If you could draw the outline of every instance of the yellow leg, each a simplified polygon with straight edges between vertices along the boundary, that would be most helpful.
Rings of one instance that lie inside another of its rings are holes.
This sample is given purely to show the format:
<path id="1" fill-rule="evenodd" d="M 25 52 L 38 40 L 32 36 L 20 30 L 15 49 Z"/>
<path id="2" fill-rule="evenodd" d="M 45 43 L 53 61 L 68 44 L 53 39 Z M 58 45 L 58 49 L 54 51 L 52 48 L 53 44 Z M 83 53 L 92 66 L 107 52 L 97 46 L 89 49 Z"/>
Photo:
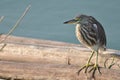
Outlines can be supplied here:
<path id="1" fill-rule="evenodd" d="M 96 53 L 96 59 L 95 66 L 99 65 L 98 64 L 98 50 Z"/>
<path id="2" fill-rule="evenodd" d="M 95 73 L 97 69 L 101 75 L 99 64 L 98 66 L 98 51 L 92 51 L 92 53 L 89 59 L 88 60 L 86 65 L 81 68 L 78 72 L 78 76 L 80 72 L 80 71 L 84 69 L 85 67 L 85 73 L 87 73 L 87 69 L 90 67 L 92 67 L 88 72 L 90 73 L 92 70 L 92 76 L 91 77 L 95 79 Z M 90 62 L 95 52 L 96 52 L 96 59 L 95 64 L 90 64 Z"/>
<path id="3" fill-rule="evenodd" d="M 90 62 L 94 54 L 94 51 L 92 51 L 92 53 L 90 57 L 87 62 L 87 64 L 80 69 L 77 73 L 79 76 L 80 71 L 82 71 L 85 67 L 85 74 L 87 71 L 88 67 L 93 66 L 95 64 L 90 64 Z"/>
<path id="4" fill-rule="evenodd" d="M 89 65 L 90 62 L 93 56 L 94 52 L 93 50 L 92 53 L 90 57 L 87 62 L 86 66 Z"/>
<path id="5" fill-rule="evenodd" d="M 86 69 L 85 67 L 85 73 L 87 73 L 87 69 L 91 66 L 95 65 L 94 64 L 90 64 L 90 62 L 95 52 L 96 51 L 92 51 L 92 53 L 89 58 L 86 65 L 85 64 Z"/>
<path id="6" fill-rule="evenodd" d="M 96 61 L 93 68 L 88 72 L 94 71 L 92 73 L 92 78 L 95 78 L 95 73 L 97 69 L 101 75 L 99 64 L 98 66 L 98 51 L 96 51 Z"/>

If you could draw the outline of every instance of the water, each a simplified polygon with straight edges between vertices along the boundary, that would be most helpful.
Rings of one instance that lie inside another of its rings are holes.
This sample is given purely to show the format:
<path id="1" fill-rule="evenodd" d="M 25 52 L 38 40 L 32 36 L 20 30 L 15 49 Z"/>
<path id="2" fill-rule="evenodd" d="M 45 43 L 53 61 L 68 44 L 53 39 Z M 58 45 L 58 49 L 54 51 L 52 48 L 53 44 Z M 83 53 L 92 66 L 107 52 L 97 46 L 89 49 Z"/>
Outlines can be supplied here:
<path id="1" fill-rule="evenodd" d="M 120 44 L 119 46 L 120 36 L 120 0 L 77 0 L 1 0 L 0 3 L 0 16 L 5 16 L 4 22 L 0 23 L 0 33 L 7 33 L 15 23 L 20 16 L 28 5 L 31 4 L 31 8 L 30 10 L 24 18 L 24 19 L 19 26 L 14 32 L 13 35 L 18 36 L 28 37 L 33 38 L 43 39 L 59 41 L 72 43 L 79 44 L 79 43 L 75 36 L 75 25 L 66 25 L 62 23 L 65 21 L 71 19 L 75 16 L 82 13 L 83 14 L 85 14 L 93 16 L 99 21 L 100 21 L 104 28 L 106 32 L 107 38 L 107 47 L 120 50 Z"/>

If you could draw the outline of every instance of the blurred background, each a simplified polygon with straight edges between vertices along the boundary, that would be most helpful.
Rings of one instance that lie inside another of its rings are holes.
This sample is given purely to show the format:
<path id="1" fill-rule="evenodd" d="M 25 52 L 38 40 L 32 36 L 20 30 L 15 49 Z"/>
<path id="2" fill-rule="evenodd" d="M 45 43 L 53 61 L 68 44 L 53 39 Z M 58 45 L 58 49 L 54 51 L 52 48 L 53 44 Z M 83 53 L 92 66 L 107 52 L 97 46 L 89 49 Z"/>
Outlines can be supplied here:
<path id="1" fill-rule="evenodd" d="M 120 0 L 0 0 L 0 16 L 5 16 L 5 18 L 1 24 L 0 22 L 0 33 L 7 33 L 13 26 L 24 11 L 26 7 L 30 4 L 31 4 L 31 6 L 30 10 L 24 18 L 20 25 L 17 28 L 14 32 L 13 35 L 18 36 L 28 37 L 33 38 L 51 40 L 65 42 L 79 44 L 79 42 L 76 38 L 75 33 L 75 25 L 67 25 L 63 24 L 63 22 L 73 18 L 77 15 L 80 14 L 85 14 L 93 16 L 102 24 L 106 32 L 107 38 L 107 47 L 115 49 L 120 50 Z"/>

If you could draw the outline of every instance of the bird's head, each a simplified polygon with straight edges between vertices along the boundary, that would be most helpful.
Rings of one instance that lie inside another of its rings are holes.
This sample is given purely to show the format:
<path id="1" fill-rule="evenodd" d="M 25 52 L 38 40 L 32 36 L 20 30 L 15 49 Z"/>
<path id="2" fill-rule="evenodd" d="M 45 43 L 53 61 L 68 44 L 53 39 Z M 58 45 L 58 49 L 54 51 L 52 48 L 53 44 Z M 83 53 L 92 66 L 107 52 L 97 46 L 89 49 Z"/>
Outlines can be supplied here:
<path id="1" fill-rule="evenodd" d="M 79 15 L 74 18 L 74 19 L 64 22 L 64 24 L 84 24 L 88 23 L 89 19 L 90 16 L 84 15 Z"/>

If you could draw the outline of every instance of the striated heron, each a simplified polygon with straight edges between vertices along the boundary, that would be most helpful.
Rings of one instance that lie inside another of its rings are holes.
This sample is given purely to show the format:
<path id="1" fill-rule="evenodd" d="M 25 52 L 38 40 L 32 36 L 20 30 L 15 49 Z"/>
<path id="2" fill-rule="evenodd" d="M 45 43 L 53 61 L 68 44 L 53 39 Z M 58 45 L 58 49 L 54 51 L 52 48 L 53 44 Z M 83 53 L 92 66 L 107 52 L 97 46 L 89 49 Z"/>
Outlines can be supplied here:
<path id="1" fill-rule="evenodd" d="M 94 17 L 86 15 L 79 15 L 74 18 L 74 19 L 64 22 L 64 24 L 76 24 L 76 36 L 79 41 L 84 45 L 90 49 L 91 49 L 92 53 L 85 66 L 83 66 L 78 72 L 78 76 L 80 72 L 80 71 L 84 69 L 85 69 L 85 73 L 87 73 L 87 69 L 91 66 L 92 68 L 89 72 L 93 71 L 93 78 L 96 70 L 100 71 L 98 72 L 101 73 L 100 70 L 100 68 L 98 64 L 98 55 L 99 51 L 105 51 L 106 49 L 106 37 L 105 32 L 102 26 Z M 96 60 L 95 64 L 90 64 L 90 62 L 94 53 L 96 53 Z"/>

